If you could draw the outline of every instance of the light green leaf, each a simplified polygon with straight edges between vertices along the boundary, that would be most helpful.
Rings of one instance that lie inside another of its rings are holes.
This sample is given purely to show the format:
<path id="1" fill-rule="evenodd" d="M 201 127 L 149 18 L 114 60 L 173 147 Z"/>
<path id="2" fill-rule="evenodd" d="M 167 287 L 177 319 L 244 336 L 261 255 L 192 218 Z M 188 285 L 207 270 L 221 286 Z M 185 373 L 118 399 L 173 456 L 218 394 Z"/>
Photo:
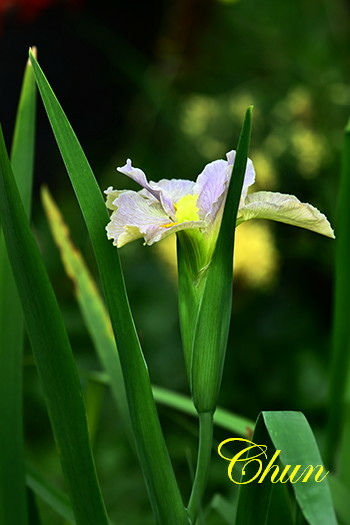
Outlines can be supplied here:
<path id="1" fill-rule="evenodd" d="M 23 319 L 22 310 L 12 273 L 3 235 L 0 230 L 0 384 L 0 523 L 15 523 L 19 525 L 27 524 L 27 508 L 25 488 L 24 455 L 23 449 L 22 380 L 23 326 Z M 36 88 L 31 65 L 28 61 L 24 75 L 20 99 L 17 112 L 12 148 L 11 161 L 14 173 L 25 208 L 25 212 L 29 217 L 33 172 L 34 143 L 35 127 L 35 106 Z"/>
<path id="2" fill-rule="evenodd" d="M 218 407 L 214 415 L 214 423 L 218 426 L 238 435 L 246 436 L 253 432 L 254 426 L 254 422 L 248 419 L 230 412 L 222 408 Z M 157 386 L 153 386 L 154 397 L 157 402 L 191 415 L 196 416 L 196 410 L 191 399 L 185 395 L 174 392 Z"/>
<path id="3" fill-rule="evenodd" d="M 77 522 L 81 525 L 107 524 L 108 522 L 97 479 L 88 436 L 86 417 L 79 378 L 68 339 L 54 293 L 38 249 L 33 237 L 13 176 L 2 134 L 1 133 L 0 148 L 0 213 L 10 261 L 22 306 L 29 338 L 41 382 L 45 395 L 47 407 L 63 470 L 68 487 Z"/>
<path id="4" fill-rule="evenodd" d="M 60 516 L 72 525 L 76 523 L 74 515 L 67 496 L 61 491 L 56 488 L 50 483 L 35 469 L 31 466 L 27 466 L 26 481 L 28 487 Z"/>
<path id="5" fill-rule="evenodd" d="M 272 458 L 275 451 L 280 451 L 273 464 L 277 466 L 280 460 L 283 468 L 291 465 L 285 476 L 290 477 L 296 465 L 300 465 L 291 485 L 302 514 L 310 525 L 336 525 L 337 523 L 327 478 L 317 482 L 315 476 L 322 462 L 318 447 L 311 429 L 307 421 L 302 413 L 289 411 L 283 412 L 275 412 L 263 412 L 258 418 L 254 434 L 251 440 L 256 445 L 266 445 L 267 460 L 263 460 L 263 455 L 258 458 L 262 461 L 262 469 L 254 481 L 247 483 L 258 472 L 258 465 L 255 460 L 249 464 L 245 463 L 242 472 L 241 483 L 246 483 L 240 486 L 236 525 L 251 525 L 268 523 L 268 519 L 271 495 L 274 485 L 271 481 L 273 474 L 276 470 L 275 482 L 280 483 L 279 479 L 283 471 L 280 465 L 278 471 L 272 466 L 262 481 L 261 477 L 268 463 Z M 308 480 L 303 482 L 304 477 L 310 465 L 314 468 Z M 256 447 L 249 451 L 248 458 L 258 454 Z M 323 469 L 320 480 L 326 475 L 326 471 Z M 304 475 L 299 481 L 295 480 L 304 473 Z"/>
<path id="6" fill-rule="evenodd" d="M 105 227 L 109 220 L 103 197 L 84 153 L 65 115 L 35 58 L 31 56 L 35 78 L 53 131 L 87 226 L 95 254 L 110 315 L 114 334 L 120 358 L 136 444 L 151 503 L 157 522 L 168 524 L 187 523 L 187 514 L 176 481 L 160 425 L 152 393 L 150 379 L 131 315 L 117 249 L 106 238 Z"/>
<path id="7" fill-rule="evenodd" d="M 335 509 L 337 514 L 341 521 L 342 525 L 350 525 L 349 500 L 350 502 L 350 492 L 344 484 L 334 475 L 331 472 L 328 477 L 328 480 Z"/>
<path id="8" fill-rule="evenodd" d="M 348 444 L 350 433 L 350 332 L 349 328 L 350 296 L 350 208 L 349 204 L 350 200 L 350 120 L 345 130 L 344 138 L 340 184 L 338 195 L 338 204 L 336 226 L 337 237 L 336 242 L 334 311 L 330 380 L 329 397 L 329 416 L 326 457 L 329 464 L 332 465 L 338 457 L 340 471 L 339 476 L 350 491 L 350 450 Z M 340 442 L 340 451 L 336 445 Z"/>
<path id="9" fill-rule="evenodd" d="M 131 431 L 131 425 L 122 372 L 118 354 L 108 313 L 94 281 L 80 253 L 70 239 L 69 231 L 58 208 L 55 204 L 48 190 L 45 187 L 42 191 L 42 200 L 54 240 L 60 251 L 62 261 L 66 272 L 74 284 L 75 294 L 87 328 L 94 343 L 98 356 L 103 367 L 111 379 L 110 384 L 114 400 L 125 425 L 127 429 Z"/>
<path id="10" fill-rule="evenodd" d="M 252 107 L 249 107 L 246 113 L 237 148 L 237 152 L 233 168 L 219 233 L 213 257 L 206 274 L 204 287 L 197 312 L 193 312 L 190 321 L 194 326 L 191 372 L 191 386 L 193 399 L 198 412 L 214 412 L 221 383 L 228 335 L 231 317 L 232 293 L 232 265 L 235 229 L 236 218 L 240 200 L 248 155 L 250 140 L 252 113 Z M 185 301 L 185 294 L 182 294 Z"/>

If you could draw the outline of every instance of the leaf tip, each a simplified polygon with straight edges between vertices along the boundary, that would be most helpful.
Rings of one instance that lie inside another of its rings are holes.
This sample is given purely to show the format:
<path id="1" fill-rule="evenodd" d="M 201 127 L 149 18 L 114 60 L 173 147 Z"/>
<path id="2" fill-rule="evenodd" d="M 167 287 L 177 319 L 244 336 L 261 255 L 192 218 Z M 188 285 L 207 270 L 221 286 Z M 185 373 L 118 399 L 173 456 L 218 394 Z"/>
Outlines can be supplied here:
<path id="1" fill-rule="evenodd" d="M 36 61 L 37 57 L 37 47 L 35 46 L 31 46 L 33 47 L 29 47 L 29 52 L 28 65 L 31 65 L 31 60 L 33 57 Z"/>

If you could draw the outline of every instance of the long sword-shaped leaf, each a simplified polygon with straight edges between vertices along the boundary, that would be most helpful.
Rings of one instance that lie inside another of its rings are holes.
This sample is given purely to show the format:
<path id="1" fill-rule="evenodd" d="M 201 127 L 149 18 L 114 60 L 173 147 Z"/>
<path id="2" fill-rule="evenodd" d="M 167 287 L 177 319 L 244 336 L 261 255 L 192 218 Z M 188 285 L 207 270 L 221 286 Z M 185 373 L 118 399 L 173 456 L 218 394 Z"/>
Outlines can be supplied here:
<path id="1" fill-rule="evenodd" d="M 75 525 L 75 520 L 73 512 L 66 494 L 53 487 L 48 481 L 43 478 L 43 476 L 32 467 L 27 466 L 26 477 L 26 482 L 32 491 L 59 515 L 70 524 Z"/>
<path id="2" fill-rule="evenodd" d="M 267 518 L 269 512 L 271 493 L 274 486 L 272 480 L 276 483 L 285 483 L 290 477 L 296 499 L 303 515 L 310 525 L 336 525 L 337 523 L 329 488 L 326 472 L 318 468 L 323 463 L 312 431 L 306 419 L 302 413 L 289 411 L 283 412 L 264 412 L 259 416 L 252 441 L 257 446 L 249 451 L 249 458 L 260 453 L 259 462 L 264 457 L 258 446 L 266 445 L 267 461 L 261 461 L 262 467 L 259 474 L 259 466 L 256 460 L 243 464 L 241 483 L 247 483 L 240 487 L 236 521 L 236 525 L 251 525 L 268 523 Z M 275 451 L 280 451 L 268 469 L 268 461 L 272 461 Z M 299 464 L 299 468 L 293 476 L 294 470 Z M 306 475 L 310 471 L 311 474 L 307 480 Z M 280 519 L 281 524 L 286 522 Z M 320 471 L 321 475 L 316 476 Z"/>
<path id="3" fill-rule="evenodd" d="M 32 54 L 31 59 L 36 80 L 43 101 L 58 145 L 73 186 L 89 232 L 99 269 L 121 362 L 136 444 L 151 503 L 157 522 L 164 524 L 179 524 L 188 522 L 187 516 L 176 481 L 160 425 L 152 393 L 150 379 L 131 315 L 117 249 L 106 238 L 105 227 L 109 219 L 103 198 L 92 171 L 81 147 L 65 115 L 43 73 Z"/>
<path id="4" fill-rule="evenodd" d="M 27 523 L 27 508 L 26 499 L 23 443 L 22 416 L 22 361 L 23 339 L 23 318 L 22 311 L 6 250 L 3 234 L 0 231 L 0 415 L 0 523 L 15 523 L 19 525 Z M 28 61 L 25 71 L 18 109 L 12 146 L 11 161 L 14 173 L 27 215 L 29 215 L 30 207 L 33 170 L 35 123 L 35 106 L 36 88 L 31 65 Z"/>
<path id="5" fill-rule="evenodd" d="M 249 107 L 246 113 L 237 148 L 237 154 L 234 163 L 219 233 L 213 257 L 207 270 L 204 287 L 196 315 L 192 352 L 191 379 L 192 395 L 198 412 L 214 412 L 220 387 L 225 357 L 228 334 L 231 317 L 232 291 L 232 265 L 236 219 L 246 167 L 250 141 L 252 113 L 252 107 Z"/>
<path id="6" fill-rule="evenodd" d="M 108 313 L 98 290 L 81 254 L 73 244 L 70 238 L 68 229 L 58 208 L 48 190 L 45 187 L 42 191 L 42 200 L 54 240 L 60 251 L 62 261 L 66 272 L 74 284 L 74 288 L 77 300 L 88 330 L 94 343 L 98 356 L 103 367 L 110 377 L 110 384 L 113 397 L 126 426 L 130 428 L 130 419 L 125 390 L 123 377 L 118 354 Z"/>
<path id="7" fill-rule="evenodd" d="M 250 435 L 253 431 L 254 427 L 254 422 L 239 415 L 231 413 L 227 410 L 218 407 L 214 415 L 214 424 L 229 431 L 242 436 Z M 192 401 L 189 397 L 157 386 L 153 386 L 154 397 L 158 403 L 178 410 L 185 413 L 195 416 L 198 415 Z"/>
<path id="8" fill-rule="evenodd" d="M 34 239 L 15 183 L 3 138 L 1 133 L 0 146 L 0 213 L 9 256 L 24 314 L 27 330 L 44 392 L 53 431 L 60 455 L 63 472 L 69 487 L 69 491 L 77 522 L 82 525 L 92 525 L 108 523 L 98 484 L 89 442 L 85 412 L 79 378 L 68 339 L 53 290 Z"/>
<path id="9" fill-rule="evenodd" d="M 339 436 L 343 436 L 340 455 L 340 476 L 350 489 L 350 454 L 348 444 L 350 432 L 350 332 L 349 328 L 350 312 L 350 277 L 349 273 L 350 263 L 350 211 L 349 207 L 350 191 L 350 120 L 345 130 L 341 174 L 338 203 L 338 210 L 336 228 L 336 249 L 335 282 L 334 313 L 332 354 L 330 384 L 329 418 L 327 442 L 327 462 L 331 465 L 337 453 L 337 443 L 339 443 Z"/>
<path id="10" fill-rule="evenodd" d="M 125 391 L 120 364 L 107 310 L 95 284 L 80 253 L 73 244 L 69 236 L 69 231 L 63 219 L 48 190 L 44 189 L 42 193 L 43 203 L 55 241 L 61 252 L 61 257 L 67 274 L 74 283 L 76 296 L 85 321 L 106 374 L 94 374 L 94 378 L 98 381 L 110 385 L 116 404 L 128 423 L 128 416 L 124 403 Z M 214 422 L 219 426 L 239 435 L 246 436 L 253 432 L 254 422 L 241 416 L 233 414 L 226 410 L 218 408 L 214 416 Z M 153 386 L 152 390 L 156 402 L 194 416 L 197 414 L 191 399 L 184 395 L 159 387 Z"/>

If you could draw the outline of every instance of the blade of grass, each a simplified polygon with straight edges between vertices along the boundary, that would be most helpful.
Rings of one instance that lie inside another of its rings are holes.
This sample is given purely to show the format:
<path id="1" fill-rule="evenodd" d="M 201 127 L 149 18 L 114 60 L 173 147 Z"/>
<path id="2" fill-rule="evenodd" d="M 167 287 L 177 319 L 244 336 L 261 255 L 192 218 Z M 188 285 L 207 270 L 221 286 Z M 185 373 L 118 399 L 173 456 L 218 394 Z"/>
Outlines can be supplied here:
<path id="1" fill-rule="evenodd" d="M 58 208 L 47 189 L 43 188 L 41 193 L 43 204 L 55 242 L 60 251 L 61 257 L 66 273 L 74 284 L 75 294 L 87 328 L 93 341 L 102 366 L 111 379 L 110 384 L 113 397 L 119 412 L 127 429 L 131 432 L 131 425 L 125 390 L 123 377 L 118 354 L 108 313 L 95 283 L 80 253 L 70 240 L 69 231 Z"/>
<path id="2" fill-rule="evenodd" d="M 0 213 L 10 261 L 21 301 L 27 329 L 40 379 L 45 393 L 46 403 L 63 470 L 68 487 L 77 522 L 82 525 L 108 524 L 108 522 L 97 479 L 89 442 L 86 418 L 79 379 L 69 342 L 54 293 L 38 249 L 35 242 L 15 183 L 2 134 L 0 140 Z"/>
<path id="3" fill-rule="evenodd" d="M 2 231 L 0 234 L 0 370 L 0 523 L 15 523 L 19 525 L 27 523 L 27 508 L 25 486 L 25 476 L 23 442 L 22 389 L 23 319 L 22 311 L 10 265 Z M 36 87 L 31 65 L 28 60 L 25 70 L 17 113 L 12 147 L 11 162 L 23 202 L 26 213 L 29 217 L 33 172 L 35 123 L 35 107 Z"/>
<path id="4" fill-rule="evenodd" d="M 233 277 L 232 266 L 236 218 L 243 184 L 249 150 L 252 119 L 252 107 L 249 107 L 246 113 L 239 139 L 235 161 L 233 167 L 220 229 L 213 256 L 209 266 L 205 280 L 204 289 L 196 315 L 193 341 L 191 371 L 191 380 L 193 400 L 198 412 L 214 412 L 220 387 L 226 351 L 228 334 L 231 317 L 232 293 L 232 281 Z"/>
<path id="5" fill-rule="evenodd" d="M 315 466 L 323 464 L 316 440 L 305 416 L 300 412 L 277 412 L 272 411 L 270 412 L 263 412 L 263 416 L 266 427 L 276 450 L 281 450 L 280 458 L 282 465 L 301 465 L 300 473 L 309 465 Z M 297 500 L 301 510 L 306 520 L 312 525 L 337 525 L 337 524 L 327 477 L 321 482 L 316 481 L 312 474 L 310 478 L 307 482 L 295 483 L 292 485 Z M 324 471 L 322 477 L 326 472 Z"/>
<path id="6" fill-rule="evenodd" d="M 42 200 L 54 239 L 61 252 L 61 257 L 67 274 L 74 283 L 76 296 L 87 327 L 90 333 L 102 365 L 107 374 L 94 374 L 93 377 L 100 382 L 110 385 L 116 403 L 120 412 L 124 415 L 125 421 L 129 420 L 128 409 L 126 404 L 124 384 L 119 359 L 109 317 L 105 305 L 81 255 L 71 241 L 69 235 L 69 231 L 63 219 L 48 190 L 45 187 L 42 191 Z M 214 416 L 214 422 L 219 426 L 239 435 L 246 436 L 253 432 L 254 422 L 241 416 L 233 414 L 226 410 L 218 408 Z M 196 416 L 196 411 L 190 398 L 184 395 L 176 393 L 160 387 L 152 386 L 153 394 L 156 402 L 181 411 L 188 414 Z"/>
<path id="7" fill-rule="evenodd" d="M 27 495 L 28 509 L 28 524 L 31 525 L 42 525 L 42 523 L 39 512 L 35 495 L 31 488 L 30 489 L 27 485 L 27 489 L 26 491 Z"/>
<path id="8" fill-rule="evenodd" d="M 95 442 L 98 429 L 105 391 L 105 387 L 102 385 L 95 382 L 90 379 L 88 379 L 85 390 L 85 401 L 87 417 L 88 426 L 91 446 L 94 447 Z"/>
<path id="9" fill-rule="evenodd" d="M 241 436 L 246 436 L 253 432 L 254 422 L 241 416 L 232 413 L 222 408 L 218 407 L 214 415 L 214 424 Z M 192 401 L 189 397 L 157 386 L 153 386 L 153 389 L 155 400 L 159 403 L 169 407 L 174 408 L 190 415 L 197 416 L 197 413 Z"/>
<path id="10" fill-rule="evenodd" d="M 88 229 L 98 265 L 104 292 L 109 310 L 122 368 L 136 444 L 153 511 L 158 522 L 164 524 L 173 523 L 179 524 L 188 522 L 187 516 L 177 484 L 161 428 L 152 393 L 149 375 L 136 332 L 127 297 L 118 252 L 106 238 L 105 227 L 109 218 L 102 195 L 85 155 L 63 111 L 35 58 L 30 54 L 36 81 L 54 134 Z"/>
<path id="11" fill-rule="evenodd" d="M 327 462 L 331 466 L 338 451 L 339 436 L 343 436 L 341 449 L 339 455 L 339 467 L 341 471 L 341 477 L 350 489 L 350 453 L 347 443 L 350 433 L 350 337 L 349 322 L 350 300 L 350 279 L 349 275 L 350 261 L 350 250 L 349 246 L 350 236 L 350 214 L 349 210 L 350 188 L 350 120 L 345 130 L 337 214 L 336 233 L 335 287 L 332 355 L 330 379 L 329 408 L 329 417 L 326 456 Z"/>
<path id="12" fill-rule="evenodd" d="M 67 496 L 63 492 L 52 486 L 37 470 L 30 466 L 27 466 L 26 473 L 26 482 L 28 487 L 60 516 L 73 525 L 75 525 L 75 521 L 74 514 Z"/>
<path id="13" fill-rule="evenodd" d="M 218 426 L 243 437 L 251 436 L 253 433 L 255 423 L 253 421 L 224 409 L 218 407 L 214 415 L 214 423 Z M 156 402 L 165 406 L 176 409 L 183 413 L 188 414 L 197 418 L 197 412 L 190 397 L 184 395 L 164 388 L 152 385 L 152 387 L 154 398 Z M 91 372 L 89 376 L 94 380 L 103 384 L 109 384 L 111 381 L 108 374 L 99 372 Z"/>
<path id="14" fill-rule="evenodd" d="M 318 482 L 314 479 L 318 469 L 314 471 L 306 482 L 296 480 L 305 470 L 310 465 L 314 467 L 322 465 L 322 461 L 315 438 L 307 421 L 302 413 L 289 411 L 283 412 L 263 412 L 258 418 L 252 442 L 256 444 L 267 446 L 267 459 L 271 460 L 274 450 L 280 450 L 278 458 L 283 467 L 291 466 L 285 477 L 290 477 L 295 466 L 300 465 L 299 470 L 295 476 L 292 486 L 297 501 L 304 517 L 310 525 L 337 525 L 336 519 L 327 478 Z M 271 468 L 262 482 L 259 481 L 260 475 L 252 483 L 247 483 L 259 470 L 255 460 L 249 464 L 245 463 L 242 473 L 241 482 L 248 484 L 240 486 L 236 525 L 252 525 L 258 523 L 265 524 L 269 511 L 271 493 L 273 485 L 271 481 L 275 468 Z M 282 472 L 280 469 L 275 481 L 279 479 Z M 248 452 L 257 454 L 256 448 Z M 324 470 L 320 479 L 325 475 Z M 277 465 L 277 459 L 273 464 Z"/>
<path id="15" fill-rule="evenodd" d="M 350 502 L 350 492 L 347 488 L 338 478 L 331 474 L 330 473 L 329 478 L 329 484 L 334 504 L 335 509 L 340 520 L 343 525 L 350 525 L 349 500 Z"/>

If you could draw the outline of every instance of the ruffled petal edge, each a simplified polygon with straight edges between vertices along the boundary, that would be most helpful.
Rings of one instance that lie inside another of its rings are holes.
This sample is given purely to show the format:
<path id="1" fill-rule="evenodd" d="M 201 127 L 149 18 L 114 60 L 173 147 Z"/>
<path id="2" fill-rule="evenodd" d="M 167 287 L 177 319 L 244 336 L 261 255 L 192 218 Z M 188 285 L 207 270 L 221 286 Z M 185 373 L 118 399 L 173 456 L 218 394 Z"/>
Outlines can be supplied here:
<path id="1" fill-rule="evenodd" d="M 253 219 L 269 219 L 304 228 L 329 237 L 335 238 L 333 229 L 325 215 L 309 203 L 301 203 L 296 196 L 274 192 L 266 192 L 262 191 L 250 194 L 245 198 L 244 205 L 239 208 L 237 220 L 237 225 L 245 221 Z"/>

